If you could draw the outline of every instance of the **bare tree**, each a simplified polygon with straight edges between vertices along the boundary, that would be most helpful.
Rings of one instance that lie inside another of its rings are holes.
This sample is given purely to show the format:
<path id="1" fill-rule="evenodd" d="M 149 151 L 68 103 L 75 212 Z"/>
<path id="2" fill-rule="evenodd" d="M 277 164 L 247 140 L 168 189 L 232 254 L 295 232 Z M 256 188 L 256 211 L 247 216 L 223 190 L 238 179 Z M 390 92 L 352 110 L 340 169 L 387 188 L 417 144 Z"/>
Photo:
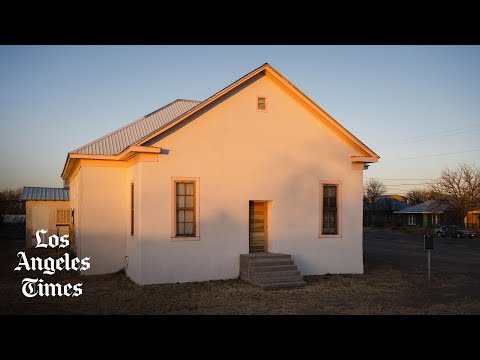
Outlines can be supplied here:
<path id="1" fill-rule="evenodd" d="M 385 220 L 387 224 L 391 226 L 394 225 L 393 220 L 393 212 L 395 208 L 395 199 L 388 197 L 384 197 L 382 203 L 382 207 L 385 211 Z"/>
<path id="2" fill-rule="evenodd" d="M 4 221 L 6 216 L 12 214 L 22 214 L 21 194 L 21 188 L 15 189 L 5 189 L 0 191 L 0 226 Z"/>
<path id="3" fill-rule="evenodd" d="M 438 196 L 430 189 L 426 188 L 427 189 L 413 189 L 408 191 L 405 195 L 408 204 L 412 206 L 415 205 L 422 203 L 428 200 L 433 199 Z"/>
<path id="4" fill-rule="evenodd" d="M 469 165 L 462 163 L 455 170 L 446 169 L 442 170 L 441 177 L 429 185 L 430 189 L 435 192 L 445 196 L 435 198 L 440 202 L 445 203 L 455 212 L 459 219 L 463 221 L 469 211 L 474 209 L 480 202 L 480 169 L 473 165 Z"/>
<path id="5" fill-rule="evenodd" d="M 375 224 L 376 216 L 376 202 L 379 198 L 379 197 L 385 193 L 387 189 L 380 180 L 370 179 L 364 184 L 363 191 L 363 201 L 372 214 L 371 223 L 370 220 L 368 225 Z"/>

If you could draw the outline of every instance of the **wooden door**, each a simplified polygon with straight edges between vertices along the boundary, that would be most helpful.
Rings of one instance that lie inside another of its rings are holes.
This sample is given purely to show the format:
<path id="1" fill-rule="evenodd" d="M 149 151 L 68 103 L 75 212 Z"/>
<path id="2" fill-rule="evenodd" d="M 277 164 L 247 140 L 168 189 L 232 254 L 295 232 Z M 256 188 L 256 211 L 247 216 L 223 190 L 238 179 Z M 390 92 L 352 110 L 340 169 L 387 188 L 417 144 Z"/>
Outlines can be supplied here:
<path id="1" fill-rule="evenodd" d="M 260 252 L 267 252 L 267 203 L 263 201 L 249 201 L 249 253 Z"/>

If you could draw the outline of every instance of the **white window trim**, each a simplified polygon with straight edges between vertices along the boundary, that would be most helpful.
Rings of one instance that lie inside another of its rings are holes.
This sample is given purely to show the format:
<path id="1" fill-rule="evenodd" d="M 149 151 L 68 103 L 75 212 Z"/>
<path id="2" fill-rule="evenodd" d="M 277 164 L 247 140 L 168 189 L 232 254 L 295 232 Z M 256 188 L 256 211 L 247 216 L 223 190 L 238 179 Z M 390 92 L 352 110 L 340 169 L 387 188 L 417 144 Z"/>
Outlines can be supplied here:
<path id="1" fill-rule="evenodd" d="M 200 177 L 171 177 L 171 241 L 196 241 L 200 240 L 200 224 L 199 220 L 200 216 L 200 207 L 199 203 L 200 195 L 199 185 L 200 181 Z M 176 190 L 175 183 L 181 181 L 193 181 L 195 185 L 195 235 L 197 236 L 191 237 L 184 237 L 186 236 L 178 237 L 176 235 Z"/>
<path id="2" fill-rule="evenodd" d="M 261 95 L 257 95 L 256 97 L 256 101 L 255 105 L 257 113 L 258 112 L 268 112 L 268 97 L 266 96 Z M 259 109 L 258 106 L 258 102 L 259 98 L 264 98 L 265 100 L 265 110 Z"/>
<path id="3" fill-rule="evenodd" d="M 416 225 L 416 218 L 415 214 L 408 214 L 408 224 L 409 226 L 413 226 Z M 412 219 L 413 221 L 410 220 Z"/>
<path id="4" fill-rule="evenodd" d="M 342 238 L 342 184 L 341 180 L 328 181 L 326 180 L 319 180 L 319 221 L 318 238 Z M 323 185 L 337 185 L 337 217 L 338 221 L 337 226 L 338 234 L 333 235 L 331 234 L 322 234 L 323 224 Z"/>

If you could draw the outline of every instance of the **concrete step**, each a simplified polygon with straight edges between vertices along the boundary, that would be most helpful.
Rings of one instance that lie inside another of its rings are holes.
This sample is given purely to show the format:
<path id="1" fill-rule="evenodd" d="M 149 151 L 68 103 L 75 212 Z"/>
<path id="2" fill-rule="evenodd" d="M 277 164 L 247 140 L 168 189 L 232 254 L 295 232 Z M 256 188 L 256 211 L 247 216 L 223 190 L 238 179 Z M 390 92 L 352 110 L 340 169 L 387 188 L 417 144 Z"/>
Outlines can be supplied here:
<path id="1" fill-rule="evenodd" d="M 267 278 L 285 276 L 299 276 L 301 275 L 300 271 L 296 270 L 277 270 L 277 271 L 257 272 L 252 276 L 257 279 L 263 278 Z M 245 275 L 247 274 L 246 272 Z"/>
<path id="2" fill-rule="evenodd" d="M 298 275 L 293 275 L 295 276 L 283 276 L 267 278 L 256 278 L 254 279 L 255 283 L 259 284 L 272 284 L 279 283 L 298 282 L 303 281 L 303 277 Z"/>
<path id="3" fill-rule="evenodd" d="M 273 283 L 271 284 L 258 284 L 258 286 L 266 290 L 273 290 L 285 288 L 291 288 L 302 287 L 306 286 L 307 283 L 304 281 L 297 281 L 295 282 Z"/>
<path id="4" fill-rule="evenodd" d="M 286 258 L 291 259 L 291 255 L 285 254 L 265 253 L 257 253 L 253 254 L 248 254 L 249 258 L 249 260 L 256 259 L 271 259 L 276 258 L 274 259 L 281 258 Z"/>
<path id="5" fill-rule="evenodd" d="M 250 274 L 247 270 L 243 271 L 244 270 L 240 271 L 240 277 L 243 278 L 248 278 L 249 274 L 253 281 L 258 279 L 271 278 L 276 278 L 284 276 L 301 276 L 301 272 L 295 269 L 290 269 L 292 270 L 280 270 L 272 271 L 256 272 L 252 272 L 251 270 Z"/>
<path id="6" fill-rule="evenodd" d="M 267 290 L 284 288 L 301 287 L 307 285 L 290 255 L 286 254 L 265 253 L 261 253 L 245 254 L 240 255 L 240 277 L 244 280 Z"/>
<path id="7" fill-rule="evenodd" d="M 256 261 L 252 261 L 250 262 L 250 266 L 251 268 L 255 268 L 267 266 L 294 265 L 294 264 L 293 260 L 272 259 L 259 259 Z"/>
<path id="8" fill-rule="evenodd" d="M 276 265 L 260 266 L 252 267 L 250 272 L 252 275 L 264 272 L 268 272 L 293 270 L 297 270 L 297 266 L 292 264 L 288 264 L 290 265 Z"/>
<path id="9" fill-rule="evenodd" d="M 290 256 L 284 257 L 272 257 L 260 256 L 262 257 L 255 258 L 251 258 L 249 261 L 250 264 L 265 263 L 281 261 L 292 261 L 291 257 Z"/>

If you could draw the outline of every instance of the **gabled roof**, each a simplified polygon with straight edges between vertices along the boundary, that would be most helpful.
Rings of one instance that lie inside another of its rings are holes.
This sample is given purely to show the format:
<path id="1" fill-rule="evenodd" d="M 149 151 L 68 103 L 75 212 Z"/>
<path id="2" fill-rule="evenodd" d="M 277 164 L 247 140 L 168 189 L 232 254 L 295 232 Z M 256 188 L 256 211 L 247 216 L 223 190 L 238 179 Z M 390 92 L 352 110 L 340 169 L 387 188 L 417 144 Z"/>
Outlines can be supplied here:
<path id="1" fill-rule="evenodd" d="M 24 187 L 22 193 L 21 200 L 40 200 L 65 201 L 69 201 L 69 193 L 68 189 L 60 188 L 36 187 Z"/>
<path id="2" fill-rule="evenodd" d="M 97 154 L 99 159 L 123 160 L 131 155 L 130 147 L 135 147 L 136 153 L 148 151 L 148 146 L 142 145 L 203 109 L 257 75 L 262 74 L 267 76 L 315 115 L 328 127 L 357 151 L 360 155 L 351 156 L 351 162 L 356 163 L 362 163 L 377 162 L 380 157 L 334 119 L 324 110 L 315 103 L 271 66 L 265 63 L 202 102 L 187 100 L 178 100 L 109 134 L 73 151 L 68 154 L 61 178 L 68 178 L 70 172 L 79 158 L 88 158 L 93 159 Z"/>
<path id="3" fill-rule="evenodd" d="M 439 203 L 432 199 L 416 205 L 408 207 L 399 211 L 395 211 L 394 213 L 398 214 L 402 214 L 425 213 L 443 213 L 445 209 L 445 206 Z"/>
<path id="4" fill-rule="evenodd" d="M 328 113 L 315 103 L 277 71 L 269 64 L 266 63 L 258 68 L 247 74 L 230 85 L 213 95 L 162 128 L 152 133 L 134 145 L 143 145 L 149 140 L 157 136 L 171 127 L 184 120 L 190 116 L 204 108 L 219 98 L 225 95 L 255 76 L 262 73 L 268 76 L 278 85 L 289 93 L 305 107 L 323 120 L 325 125 L 331 129 L 363 155 L 359 156 L 352 156 L 352 162 L 378 162 L 379 156 L 375 153 L 334 119 Z"/>
<path id="5" fill-rule="evenodd" d="M 103 155 L 117 155 L 131 145 L 134 144 L 146 136 L 166 125 L 197 105 L 201 103 L 201 101 L 177 99 L 171 103 L 126 125 L 121 128 L 110 133 L 70 152 L 74 154 Z"/>

